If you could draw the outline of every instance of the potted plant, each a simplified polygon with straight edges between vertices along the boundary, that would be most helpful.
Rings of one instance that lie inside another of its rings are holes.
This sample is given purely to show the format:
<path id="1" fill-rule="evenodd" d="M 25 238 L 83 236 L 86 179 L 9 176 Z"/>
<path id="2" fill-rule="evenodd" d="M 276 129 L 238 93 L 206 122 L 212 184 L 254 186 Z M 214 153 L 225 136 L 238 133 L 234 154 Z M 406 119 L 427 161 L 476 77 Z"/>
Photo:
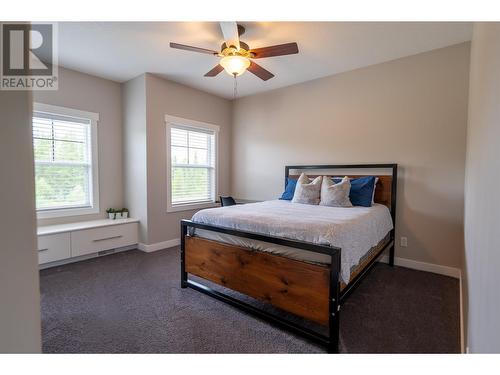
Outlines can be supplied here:
<path id="1" fill-rule="evenodd" d="M 111 208 L 108 208 L 106 211 L 107 214 L 108 212 L 108 218 L 111 219 L 116 219 L 116 217 L 117 213 L 115 209 Z"/>
<path id="2" fill-rule="evenodd" d="M 122 208 L 121 211 L 121 218 L 124 219 L 128 218 L 128 216 L 129 210 L 126 208 Z"/>
<path id="3" fill-rule="evenodd" d="M 128 218 L 129 211 L 127 208 L 117 209 L 112 208 L 108 208 L 106 211 L 108 214 L 108 218 L 111 219 L 124 219 Z"/>

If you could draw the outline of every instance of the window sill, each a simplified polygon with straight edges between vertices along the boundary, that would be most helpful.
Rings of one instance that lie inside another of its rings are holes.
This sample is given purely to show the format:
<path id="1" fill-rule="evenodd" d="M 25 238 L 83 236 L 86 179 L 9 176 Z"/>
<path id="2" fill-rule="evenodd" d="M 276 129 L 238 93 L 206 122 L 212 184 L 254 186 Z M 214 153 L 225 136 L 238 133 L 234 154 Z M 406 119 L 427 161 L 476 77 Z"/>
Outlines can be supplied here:
<path id="1" fill-rule="evenodd" d="M 71 208 L 65 209 L 45 210 L 36 212 L 37 219 L 42 219 L 55 218 L 73 216 L 77 216 L 93 214 L 97 214 L 100 212 L 98 207 L 92 207 L 88 208 Z"/>
<path id="2" fill-rule="evenodd" d="M 211 208 L 218 207 L 221 205 L 220 204 L 213 202 L 207 202 L 205 203 L 200 203 L 186 204 L 173 206 L 169 206 L 167 209 L 167 213 L 185 211 L 197 210 L 207 208 Z"/>

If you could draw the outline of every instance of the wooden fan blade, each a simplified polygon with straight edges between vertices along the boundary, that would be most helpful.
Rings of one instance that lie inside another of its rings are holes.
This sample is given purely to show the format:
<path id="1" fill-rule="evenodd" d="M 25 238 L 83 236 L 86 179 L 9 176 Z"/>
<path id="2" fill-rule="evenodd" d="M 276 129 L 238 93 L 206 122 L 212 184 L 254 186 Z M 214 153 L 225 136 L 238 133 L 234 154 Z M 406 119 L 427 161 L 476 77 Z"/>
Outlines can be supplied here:
<path id="1" fill-rule="evenodd" d="M 231 46 L 232 45 L 236 47 L 238 49 L 240 48 L 238 26 L 236 22 L 220 22 L 220 25 L 224 40 L 227 46 Z"/>
<path id="2" fill-rule="evenodd" d="M 249 71 L 266 82 L 269 79 L 274 77 L 274 74 L 273 74 L 259 65 L 252 61 L 251 60 L 250 65 L 247 69 Z"/>
<path id="3" fill-rule="evenodd" d="M 213 77 L 217 75 L 225 69 L 219 64 L 218 64 L 211 70 L 204 75 L 206 77 Z"/>
<path id="4" fill-rule="evenodd" d="M 278 56 L 293 54 L 297 54 L 299 52 L 297 43 L 293 42 L 279 45 L 259 48 L 250 50 L 254 55 L 253 59 L 254 58 L 262 58 Z"/>
<path id="5" fill-rule="evenodd" d="M 170 45 L 171 48 L 179 49 L 184 50 L 214 55 L 218 55 L 218 52 L 213 50 L 206 49 L 192 46 L 175 43 L 171 42 Z"/>

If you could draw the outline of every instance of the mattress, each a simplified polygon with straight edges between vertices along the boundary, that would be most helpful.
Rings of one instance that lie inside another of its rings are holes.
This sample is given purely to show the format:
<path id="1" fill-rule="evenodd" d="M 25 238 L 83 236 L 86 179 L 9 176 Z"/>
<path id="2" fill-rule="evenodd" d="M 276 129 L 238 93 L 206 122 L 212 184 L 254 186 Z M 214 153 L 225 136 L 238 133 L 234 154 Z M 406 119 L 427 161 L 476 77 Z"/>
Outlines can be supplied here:
<path id="1" fill-rule="evenodd" d="M 365 256 L 384 239 L 393 228 L 392 220 L 389 209 L 385 206 L 380 204 L 375 204 L 371 207 L 330 207 L 302 204 L 281 200 L 274 200 L 256 203 L 200 210 L 191 218 L 195 222 L 213 225 L 238 230 L 332 246 L 341 248 L 341 279 L 346 285 L 349 281 L 352 268 L 356 267 Z M 240 246 L 254 250 L 267 252 L 294 259 L 317 264 L 330 264 L 330 259 L 329 255 L 315 253 L 305 250 L 200 229 L 193 233 L 199 237 Z"/>

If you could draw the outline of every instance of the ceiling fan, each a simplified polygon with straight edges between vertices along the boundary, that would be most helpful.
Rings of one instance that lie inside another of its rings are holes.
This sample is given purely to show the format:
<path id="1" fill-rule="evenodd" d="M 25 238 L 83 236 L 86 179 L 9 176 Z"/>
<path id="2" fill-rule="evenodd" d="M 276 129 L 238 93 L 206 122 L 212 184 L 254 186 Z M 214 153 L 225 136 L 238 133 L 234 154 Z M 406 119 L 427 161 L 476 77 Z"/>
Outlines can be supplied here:
<path id="1" fill-rule="evenodd" d="M 221 58 L 218 64 L 203 76 L 208 77 L 214 77 L 224 70 L 230 75 L 235 77 L 241 75 L 247 70 L 263 80 L 266 81 L 275 75 L 251 60 L 255 59 L 294 54 L 298 53 L 298 46 L 295 42 L 271 46 L 252 49 L 245 43 L 240 40 L 240 36 L 244 34 L 245 28 L 235 22 L 220 22 L 221 28 L 225 41 L 221 46 L 220 52 L 213 50 L 186 45 L 171 42 L 169 47 L 189 51 L 210 54 Z"/>

